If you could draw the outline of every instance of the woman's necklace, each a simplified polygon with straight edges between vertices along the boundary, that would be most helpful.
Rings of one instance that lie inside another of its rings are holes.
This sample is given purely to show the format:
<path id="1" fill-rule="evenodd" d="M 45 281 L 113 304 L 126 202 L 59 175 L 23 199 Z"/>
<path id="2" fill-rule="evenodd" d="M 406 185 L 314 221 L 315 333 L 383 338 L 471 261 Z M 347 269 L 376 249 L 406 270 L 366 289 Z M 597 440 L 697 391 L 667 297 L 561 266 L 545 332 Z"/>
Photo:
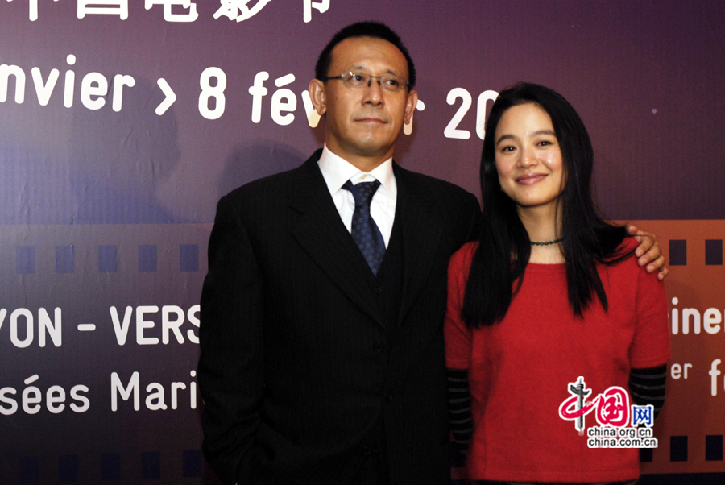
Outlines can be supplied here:
<path id="1" fill-rule="evenodd" d="M 531 245 L 534 246 L 546 246 L 556 244 L 562 242 L 562 238 L 558 238 L 550 241 L 538 242 L 531 241 Z"/>

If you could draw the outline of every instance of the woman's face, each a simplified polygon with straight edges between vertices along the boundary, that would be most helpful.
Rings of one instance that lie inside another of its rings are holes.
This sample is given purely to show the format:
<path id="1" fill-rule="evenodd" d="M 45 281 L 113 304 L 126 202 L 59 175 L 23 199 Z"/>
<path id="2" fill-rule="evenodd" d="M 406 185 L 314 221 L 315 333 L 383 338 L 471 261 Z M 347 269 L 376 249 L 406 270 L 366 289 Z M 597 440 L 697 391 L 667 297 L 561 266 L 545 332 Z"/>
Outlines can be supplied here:
<path id="1" fill-rule="evenodd" d="M 528 103 L 509 108 L 501 118 L 495 132 L 495 164 L 503 191 L 521 207 L 529 207 L 555 205 L 564 188 L 565 178 L 560 147 L 549 115 L 538 104 Z"/>

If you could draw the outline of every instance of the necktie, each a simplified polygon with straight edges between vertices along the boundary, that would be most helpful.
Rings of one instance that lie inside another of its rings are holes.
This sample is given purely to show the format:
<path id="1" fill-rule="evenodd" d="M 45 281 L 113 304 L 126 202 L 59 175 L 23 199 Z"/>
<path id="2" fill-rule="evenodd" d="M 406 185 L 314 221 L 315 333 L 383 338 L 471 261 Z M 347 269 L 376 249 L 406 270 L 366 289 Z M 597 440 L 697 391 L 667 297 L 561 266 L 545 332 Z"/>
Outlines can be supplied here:
<path id="1" fill-rule="evenodd" d="M 380 231 L 372 217 L 370 212 L 371 202 L 373 196 L 380 185 L 380 182 L 376 180 L 372 182 L 362 182 L 357 184 L 353 184 L 348 180 L 342 187 L 351 192 L 355 202 L 351 228 L 351 234 L 358 247 L 362 253 L 373 273 L 377 274 L 379 268 L 384 256 L 386 250 L 384 240 Z"/>

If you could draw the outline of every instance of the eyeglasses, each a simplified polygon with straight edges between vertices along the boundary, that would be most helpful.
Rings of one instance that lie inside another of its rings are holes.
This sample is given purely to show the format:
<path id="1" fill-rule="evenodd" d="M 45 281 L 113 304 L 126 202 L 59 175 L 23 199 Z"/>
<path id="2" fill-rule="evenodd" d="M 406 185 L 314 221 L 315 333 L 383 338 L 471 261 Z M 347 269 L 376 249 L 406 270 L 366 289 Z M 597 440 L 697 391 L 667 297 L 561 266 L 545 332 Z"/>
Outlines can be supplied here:
<path id="1" fill-rule="evenodd" d="M 410 84 L 405 79 L 395 75 L 387 74 L 380 76 L 376 76 L 365 73 L 357 72 L 350 72 L 337 76 L 323 78 L 323 81 L 336 80 L 342 80 L 343 84 L 350 88 L 357 89 L 365 87 L 370 87 L 372 82 L 373 78 L 377 78 L 379 84 L 383 90 L 391 92 L 396 92 Z"/>

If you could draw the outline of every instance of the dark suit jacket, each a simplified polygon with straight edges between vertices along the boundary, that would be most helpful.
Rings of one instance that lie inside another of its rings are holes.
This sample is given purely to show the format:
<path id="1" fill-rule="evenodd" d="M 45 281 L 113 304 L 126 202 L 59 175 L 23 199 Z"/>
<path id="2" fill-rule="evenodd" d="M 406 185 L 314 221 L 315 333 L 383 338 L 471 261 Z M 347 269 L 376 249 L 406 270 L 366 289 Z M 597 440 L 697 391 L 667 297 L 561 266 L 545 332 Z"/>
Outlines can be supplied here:
<path id="1" fill-rule="evenodd" d="M 224 483 L 333 484 L 358 484 L 366 456 L 371 454 L 370 434 L 383 432 L 390 484 L 448 484 L 448 430 L 442 325 L 446 299 L 446 272 L 450 255 L 472 236 L 480 212 L 475 197 L 457 186 L 394 166 L 398 190 L 395 223 L 402 226 L 403 284 L 399 318 L 392 323 L 381 316 L 374 290 L 362 276 L 370 270 L 338 214 L 318 166 L 319 150 L 299 168 L 246 184 L 220 200 L 209 246 L 209 272 L 204 283 L 201 304 L 199 383 L 205 405 L 202 418 L 205 456 Z"/>

